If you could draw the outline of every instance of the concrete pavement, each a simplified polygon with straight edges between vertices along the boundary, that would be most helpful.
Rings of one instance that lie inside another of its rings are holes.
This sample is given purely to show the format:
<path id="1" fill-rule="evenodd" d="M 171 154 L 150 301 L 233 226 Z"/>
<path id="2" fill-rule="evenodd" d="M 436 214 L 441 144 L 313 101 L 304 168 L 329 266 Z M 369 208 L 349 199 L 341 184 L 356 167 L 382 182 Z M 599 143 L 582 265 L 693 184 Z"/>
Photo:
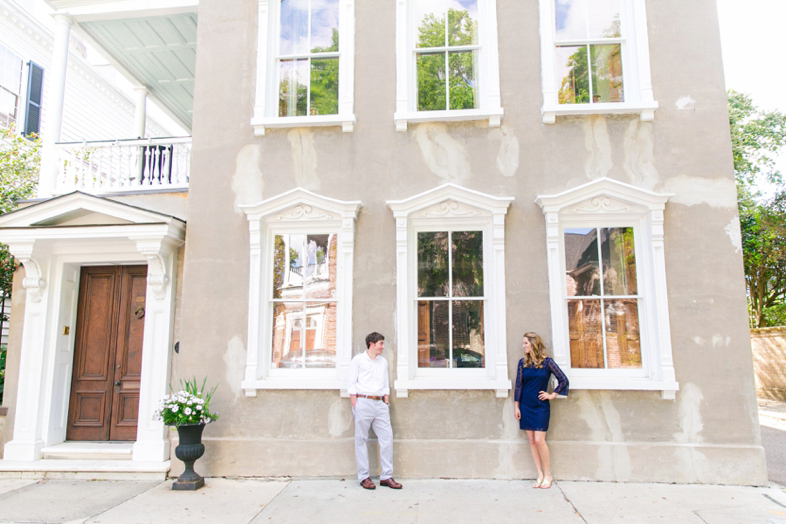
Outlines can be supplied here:
<path id="1" fill-rule="evenodd" d="M 380 487 L 373 491 L 363 490 L 354 479 L 285 480 L 275 479 L 234 479 L 210 478 L 203 489 L 195 492 L 171 492 L 171 482 L 56 480 L 0 480 L 0 523 L 131 524 L 141 523 L 191 524 L 198 522 L 229 524 L 301 524 L 305 522 L 355 524 L 372 522 L 382 524 L 464 523 L 623 524 L 651 523 L 740 524 L 786 524 L 786 490 L 774 484 L 765 488 L 694 485 L 600 483 L 596 482 L 556 482 L 550 490 L 531 489 L 531 481 L 401 479 L 405 488 L 399 491 Z"/>

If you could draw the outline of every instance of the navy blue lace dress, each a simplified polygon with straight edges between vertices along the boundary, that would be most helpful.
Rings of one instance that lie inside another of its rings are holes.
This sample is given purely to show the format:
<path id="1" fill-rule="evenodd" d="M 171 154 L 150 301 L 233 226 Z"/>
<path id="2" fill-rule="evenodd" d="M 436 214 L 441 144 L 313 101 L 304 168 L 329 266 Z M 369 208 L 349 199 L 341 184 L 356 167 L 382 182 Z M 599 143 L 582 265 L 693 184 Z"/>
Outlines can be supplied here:
<path id="1" fill-rule="evenodd" d="M 525 366 L 523 358 L 519 361 L 514 396 L 514 401 L 518 401 L 521 414 L 520 429 L 524 430 L 543 431 L 548 431 L 550 412 L 550 405 L 548 400 L 543 401 L 538 398 L 539 391 L 548 391 L 548 382 L 552 373 L 559 383 L 553 392 L 567 396 L 569 387 L 568 379 L 551 357 L 546 357 L 541 368 L 537 368 L 530 366 Z"/>

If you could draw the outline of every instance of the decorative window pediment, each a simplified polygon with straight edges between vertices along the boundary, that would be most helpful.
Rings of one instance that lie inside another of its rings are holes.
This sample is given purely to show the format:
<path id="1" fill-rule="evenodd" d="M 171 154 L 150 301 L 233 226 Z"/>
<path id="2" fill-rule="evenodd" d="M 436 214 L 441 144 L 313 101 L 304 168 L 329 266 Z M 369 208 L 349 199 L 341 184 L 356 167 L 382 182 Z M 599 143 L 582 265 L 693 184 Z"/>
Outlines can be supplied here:
<path id="1" fill-rule="evenodd" d="M 447 184 L 406 199 L 386 202 L 393 212 L 396 224 L 397 288 L 396 322 L 397 330 L 397 371 L 394 387 L 398 396 L 407 396 L 410 389 L 466 389 L 495 390 L 498 397 L 506 397 L 511 387 L 507 369 L 505 303 L 504 240 L 504 219 L 512 198 L 491 196 L 452 184 Z"/>
<path id="2" fill-rule="evenodd" d="M 248 396 L 255 396 L 258 389 L 343 389 L 351 357 L 352 315 L 352 281 L 355 221 L 361 203 L 357 201 L 346 202 L 326 197 L 297 188 L 254 205 L 242 206 L 249 222 L 250 251 L 249 317 L 247 365 L 242 387 Z"/>
<path id="3" fill-rule="evenodd" d="M 603 178 L 558 194 L 539 196 L 536 201 L 542 207 L 546 220 L 552 330 L 555 361 L 569 374 L 572 389 L 606 389 L 661 390 L 664 398 L 673 399 L 679 386 L 675 378 L 671 344 L 664 250 L 664 207 L 671 194 L 659 194 L 607 178 Z"/>

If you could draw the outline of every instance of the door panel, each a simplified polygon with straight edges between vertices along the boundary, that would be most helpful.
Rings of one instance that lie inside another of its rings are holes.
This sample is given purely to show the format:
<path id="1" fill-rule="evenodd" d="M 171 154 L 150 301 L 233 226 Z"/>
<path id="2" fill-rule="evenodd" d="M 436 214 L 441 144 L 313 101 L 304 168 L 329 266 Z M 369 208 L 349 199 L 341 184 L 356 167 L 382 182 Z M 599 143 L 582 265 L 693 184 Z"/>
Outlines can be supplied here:
<path id="1" fill-rule="evenodd" d="M 67 440 L 135 440 L 136 434 L 144 320 L 144 307 L 147 266 L 99 266 L 101 267 L 82 267 L 78 302 L 72 385 L 69 408 L 69 421 L 66 436 Z"/>
<path id="2" fill-rule="evenodd" d="M 117 349 L 115 361 L 115 385 L 112 414 L 112 425 L 110 431 L 110 440 L 136 440 L 139 391 L 140 387 L 146 292 L 146 266 L 125 267 L 120 280 L 120 297 L 117 340 Z"/>

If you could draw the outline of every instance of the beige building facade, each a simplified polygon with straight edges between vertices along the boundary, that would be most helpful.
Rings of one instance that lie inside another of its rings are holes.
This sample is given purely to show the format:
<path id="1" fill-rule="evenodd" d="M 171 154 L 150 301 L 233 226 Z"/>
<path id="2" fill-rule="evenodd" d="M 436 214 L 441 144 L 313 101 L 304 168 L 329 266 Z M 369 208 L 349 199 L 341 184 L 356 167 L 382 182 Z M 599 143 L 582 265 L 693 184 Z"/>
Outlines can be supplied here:
<path id="1" fill-rule="evenodd" d="M 371 330 L 384 333 L 390 373 L 395 477 L 526 478 L 535 476 L 527 440 L 513 416 L 515 376 L 523 332 L 537 331 L 571 382 L 570 394 L 554 400 L 548 437 L 556 479 L 741 484 L 765 484 L 766 471 L 759 433 L 717 15 L 714 1 L 574 0 L 307 1 L 203 0 L 190 8 L 197 16 L 191 156 L 187 191 L 46 195 L 34 204 L 0 219 L 0 237 L 23 262 L 16 288 L 6 395 L 5 463 L 47 463 L 47 450 L 69 441 L 64 437 L 75 340 L 59 334 L 77 321 L 80 267 L 98 264 L 147 264 L 147 306 L 140 368 L 139 425 L 130 463 L 178 467 L 166 429 L 150 417 L 169 383 L 194 376 L 219 385 L 213 403 L 221 418 L 204 430 L 206 453 L 196 466 L 206 476 L 351 476 L 355 470 L 353 420 L 345 382 L 350 360 Z M 41 322 L 42 337 L 31 342 L 30 322 Z M 31 350 L 41 356 L 38 367 L 24 359 Z M 25 422 L 24 406 L 41 416 Z M 80 24 L 79 5 L 68 14 Z M 25 384 L 41 376 L 41 387 Z"/>

